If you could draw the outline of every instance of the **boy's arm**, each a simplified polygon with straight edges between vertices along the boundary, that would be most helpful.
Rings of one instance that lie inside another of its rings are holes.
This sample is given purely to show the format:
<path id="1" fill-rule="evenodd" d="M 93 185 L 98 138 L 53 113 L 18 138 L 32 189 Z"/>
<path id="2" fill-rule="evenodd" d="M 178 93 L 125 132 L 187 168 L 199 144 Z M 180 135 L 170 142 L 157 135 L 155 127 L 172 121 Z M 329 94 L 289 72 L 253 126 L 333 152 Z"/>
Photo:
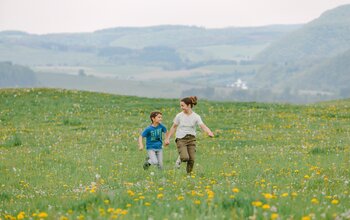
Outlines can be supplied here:
<path id="1" fill-rule="evenodd" d="M 175 132 L 178 125 L 177 124 L 173 124 L 169 131 L 169 132 L 166 133 L 166 137 L 164 142 L 165 146 L 169 145 L 170 143 L 170 138 Z"/>
<path id="2" fill-rule="evenodd" d="M 144 147 L 143 142 L 143 137 L 140 135 L 138 139 L 139 149 L 139 150 L 143 150 Z"/>
<path id="3" fill-rule="evenodd" d="M 207 136 L 214 137 L 214 135 L 210 129 L 203 123 L 204 124 L 200 124 L 201 129 L 204 131 L 209 135 Z"/>

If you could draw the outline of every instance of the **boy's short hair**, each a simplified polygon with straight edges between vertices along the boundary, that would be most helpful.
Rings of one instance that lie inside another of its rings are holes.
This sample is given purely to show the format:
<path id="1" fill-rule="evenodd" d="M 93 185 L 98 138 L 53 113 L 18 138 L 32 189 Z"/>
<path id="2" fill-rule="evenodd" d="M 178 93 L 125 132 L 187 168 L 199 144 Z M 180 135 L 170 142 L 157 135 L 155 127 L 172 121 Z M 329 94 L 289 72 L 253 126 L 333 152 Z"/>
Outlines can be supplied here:
<path id="1" fill-rule="evenodd" d="M 152 117 L 153 118 L 154 118 L 159 115 L 162 115 L 162 113 L 158 111 L 155 111 L 150 113 L 150 118 L 153 123 Z"/>

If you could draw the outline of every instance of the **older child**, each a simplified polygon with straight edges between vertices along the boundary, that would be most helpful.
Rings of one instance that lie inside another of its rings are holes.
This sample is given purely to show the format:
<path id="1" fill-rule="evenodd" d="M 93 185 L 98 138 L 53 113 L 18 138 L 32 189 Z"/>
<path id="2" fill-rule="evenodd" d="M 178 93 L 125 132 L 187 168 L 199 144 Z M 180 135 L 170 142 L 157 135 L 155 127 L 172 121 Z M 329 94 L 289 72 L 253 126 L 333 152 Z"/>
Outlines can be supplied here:
<path id="1" fill-rule="evenodd" d="M 176 129 L 176 138 L 175 140 L 179 154 L 180 158 L 176 163 L 187 162 L 187 167 L 186 169 L 187 173 L 191 173 L 193 169 L 195 159 L 196 145 L 196 124 L 211 137 L 215 136 L 210 129 L 204 124 L 200 116 L 191 109 L 197 104 L 197 96 L 192 96 L 181 99 L 180 105 L 182 112 L 178 113 L 175 118 L 172 126 L 169 132 L 166 136 L 164 144 L 167 145 L 170 143 L 170 137 L 174 134 Z"/>
<path id="2" fill-rule="evenodd" d="M 143 138 L 146 138 L 146 148 L 148 155 L 144 164 L 143 167 L 145 170 L 149 168 L 151 164 L 156 165 L 157 165 L 159 169 L 163 169 L 163 159 L 162 144 L 163 146 L 162 139 L 162 133 L 166 133 L 167 131 L 166 127 L 165 126 L 161 124 L 162 120 L 162 113 L 157 111 L 153 112 L 151 112 L 150 117 L 151 121 L 152 121 L 151 125 L 146 128 L 141 134 L 139 137 L 138 141 L 139 145 L 139 150 L 143 150 L 144 147 L 143 142 Z"/>

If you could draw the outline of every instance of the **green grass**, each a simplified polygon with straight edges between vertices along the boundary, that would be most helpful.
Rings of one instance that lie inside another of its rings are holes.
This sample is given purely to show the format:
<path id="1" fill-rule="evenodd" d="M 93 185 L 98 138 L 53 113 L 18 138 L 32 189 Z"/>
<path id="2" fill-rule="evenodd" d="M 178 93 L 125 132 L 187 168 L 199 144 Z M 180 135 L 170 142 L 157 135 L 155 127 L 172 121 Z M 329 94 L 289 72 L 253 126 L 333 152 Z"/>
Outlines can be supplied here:
<path id="1" fill-rule="evenodd" d="M 349 194 L 350 158 L 350 101 L 346 100 L 312 105 L 286 105 L 278 104 L 211 102 L 200 99 L 195 109 L 215 134 L 215 138 L 210 138 L 199 131 L 197 145 L 197 157 L 193 176 L 186 176 L 184 164 L 179 170 L 172 169 L 177 155 L 173 141 L 169 147 L 164 149 L 164 171 L 160 172 L 152 166 L 147 172 L 141 168 L 146 152 L 137 150 L 137 139 L 140 131 L 149 124 L 149 111 L 158 110 L 163 111 L 163 123 L 169 128 L 175 115 L 180 111 L 178 99 L 151 99 L 87 92 L 45 89 L 1 89 L 0 96 L 0 219 L 23 218 L 32 219 L 109 219 L 113 218 L 134 219 L 269 219 L 277 217 L 281 219 L 322 219 L 349 219 L 350 198 Z"/>

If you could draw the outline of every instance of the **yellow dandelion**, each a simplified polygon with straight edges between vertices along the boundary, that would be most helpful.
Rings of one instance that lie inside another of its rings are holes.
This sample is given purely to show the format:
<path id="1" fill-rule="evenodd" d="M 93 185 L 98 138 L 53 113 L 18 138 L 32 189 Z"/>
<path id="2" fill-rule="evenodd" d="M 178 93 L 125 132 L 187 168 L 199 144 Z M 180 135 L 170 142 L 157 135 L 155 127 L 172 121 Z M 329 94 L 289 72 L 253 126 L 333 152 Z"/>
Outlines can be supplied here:
<path id="1" fill-rule="evenodd" d="M 184 200 L 184 196 L 179 196 L 178 195 L 177 200 L 180 200 L 178 201 Z"/>
<path id="2" fill-rule="evenodd" d="M 258 207 L 262 206 L 262 202 L 260 201 L 253 201 L 252 204 L 253 206 Z"/>
<path id="3" fill-rule="evenodd" d="M 230 199 L 234 199 L 236 197 L 234 195 L 230 195 Z"/>
<path id="4" fill-rule="evenodd" d="M 61 215 L 60 220 L 68 220 L 68 217 L 64 216 L 62 216 Z"/>
<path id="5" fill-rule="evenodd" d="M 150 206 L 152 204 L 148 202 L 147 203 L 146 201 L 145 206 Z"/>
<path id="6" fill-rule="evenodd" d="M 158 199 L 160 199 L 164 197 L 165 196 L 161 193 L 160 192 L 157 196 Z"/>
<path id="7" fill-rule="evenodd" d="M 114 214 L 120 214 L 123 210 L 121 208 L 117 208 L 114 212 Z"/>
<path id="8" fill-rule="evenodd" d="M 275 220 L 278 219 L 279 215 L 276 213 L 272 213 L 271 216 L 271 220 Z"/>
<path id="9" fill-rule="evenodd" d="M 131 190 L 127 190 L 127 192 L 129 195 L 130 196 L 134 196 L 136 194 Z"/>
<path id="10" fill-rule="evenodd" d="M 131 204 L 127 204 L 126 207 L 128 208 L 132 206 Z"/>
<path id="11" fill-rule="evenodd" d="M 239 191 L 239 189 L 237 188 L 233 188 L 232 191 L 234 193 L 238 193 Z"/>
<path id="12" fill-rule="evenodd" d="M 45 212 L 40 212 L 38 215 L 39 218 L 47 218 L 48 216 L 49 215 Z"/>
<path id="13" fill-rule="evenodd" d="M 337 205 L 338 203 L 339 205 L 339 200 L 335 199 L 334 198 L 331 202 L 331 204 Z"/>
<path id="14" fill-rule="evenodd" d="M 104 209 L 105 208 L 99 208 L 99 210 L 100 216 L 104 216 L 106 213 Z"/>
<path id="15" fill-rule="evenodd" d="M 201 204 L 201 201 L 199 200 L 195 200 L 194 203 L 195 204 L 197 205 Z"/>
<path id="16" fill-rule="evenodd" d="M 272 194 L 268 193 L 265 193 L 263 194 L 266 199 L 272 199 L 274 196 Z"/>
<path id="17" fill-rule="evenodd" d="M 107 205 L 111 203 L 110 202 L 107 198 L 105 201 L 104 199 L 104 203 Z"/>
<path id="18" fill-rule="evenodd" d="M 291 195 L 292 197 L 296 197 L 298 194 L 296 192 L 292 192 Z"/>
<path id="19" fill-rule="evenodd" d="M 110 213 L 114 212 L 114 208 L 111 207 L 107 209 L 107 212 Z"/>
<path id="20" fill-rule="evenodd" d="M 308 180 L 306 179 L 310 179 L 310 176 L 309 175 L 305 175 L 304 178 L 304 179 Z"/>
<path id="21" fill-rule="evenodd" d="M 319 202 L 317 198 L 314 198 L 311 200 L 312 204 L 319 204 Z"/>
<path id="22" fill-rule="evenodd" d="M 280 196 L 282 197 L 286 197 L 290 194 L 287 193 L 284 193 Z"/>
<path id="23" fill-rule="evenodd" d="M 23 212 L 21 212 L 17 215 L 17 219 L 20 220 L 25 218 L 25 212 L 21 211 Z"/>
<path id="24" fill-rule="evenodd" d="M 128 210 L 122 210 L 121 213 L 122 215 L 126 215 L 128 212 Z"/>
<path id="25" fill-rule="evenodd" d="M 139 196 L 140 201 L 141 200 L 145 199 L 145 196 Z"/>
<path id="26" fill-rule="evenodd" d="M 266 210 L 266 209 L 270 209 L 270 205 L 269 204 L 265 204 L 261 207 Z"/>
<path id="27" fill-rule="evenodd" d="M 304 216 L 303 215 L 302 220 L 311 220 L 311 217 L 309 216 Z"/>

